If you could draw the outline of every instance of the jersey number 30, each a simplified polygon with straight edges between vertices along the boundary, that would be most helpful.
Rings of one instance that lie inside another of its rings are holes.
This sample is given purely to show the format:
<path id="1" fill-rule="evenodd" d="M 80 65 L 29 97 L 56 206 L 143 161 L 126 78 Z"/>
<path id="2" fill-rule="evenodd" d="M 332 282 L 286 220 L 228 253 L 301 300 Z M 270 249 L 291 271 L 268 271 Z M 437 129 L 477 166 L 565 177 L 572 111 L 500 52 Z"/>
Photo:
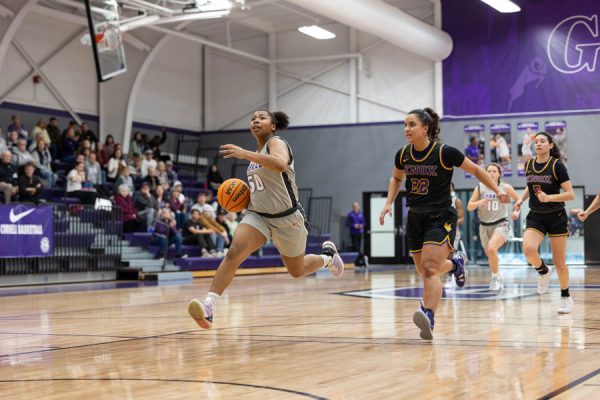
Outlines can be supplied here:
<path id="1" fill-rule="evenodd" d="M 263 191 L 265 187 L 263 182 L 261 178 L 257 175 L 249 175 L 247 179 L 250 187 L 251 193 L 255 193 L 257 191 Z"/>
<path id="2" fill-rule="evenodd" d="M 428 194 L 428 189 L 429 183 L 428 179 L 424 178 L 421 179 L 417 178 L 411 178 L 411 189 L 410 193 L 413 194 L 420 195 L 424 195 Z"/>

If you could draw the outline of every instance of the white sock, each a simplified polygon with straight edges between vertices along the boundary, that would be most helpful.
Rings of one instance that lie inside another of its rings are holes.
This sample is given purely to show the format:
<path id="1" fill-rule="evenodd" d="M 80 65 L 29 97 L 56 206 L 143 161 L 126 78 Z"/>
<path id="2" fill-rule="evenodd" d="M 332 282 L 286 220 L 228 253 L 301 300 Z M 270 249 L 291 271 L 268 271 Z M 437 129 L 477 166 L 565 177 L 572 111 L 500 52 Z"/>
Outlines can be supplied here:
<path id="1" fill-rule="evenodd" d="M 323 258 L 324 265 L 323 266 L 324 268 L 328 268 L 329 267 L 331 262 L 332 262 L 332 257 L 324 254 L 319 255 Z"/>
<path id="2" fill-rule="evenodd" d="M 218 294 L 214 292 L 208 292 L 205 302 L 211 302 L 212 304 L 216 306 L 216 305 L 220 299 L 221 296 Z"/>
<path id="3" fill-rule="evenodd" d="M 493 278 L 494 277 L 498 276 L 499 273 L 493 273 L 491 274 Z"/>

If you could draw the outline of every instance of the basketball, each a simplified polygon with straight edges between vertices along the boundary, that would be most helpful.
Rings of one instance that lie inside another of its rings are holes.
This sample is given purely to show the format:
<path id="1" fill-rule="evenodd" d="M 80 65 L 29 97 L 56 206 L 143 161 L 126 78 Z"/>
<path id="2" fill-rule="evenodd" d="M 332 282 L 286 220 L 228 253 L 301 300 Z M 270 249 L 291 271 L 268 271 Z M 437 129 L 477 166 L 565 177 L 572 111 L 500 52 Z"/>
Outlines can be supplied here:
<path id="1" fill-rule="evenodd" d="M 240 212 L 248 207 L 250 200 L 250 191 L 248 185 L 243 181 L 237 178 L 233 178 L 227 180 L 221 184 L 218 190 L 217 197 L 218 202 L 221 207 L 228 211 L 235 212 Z"/>

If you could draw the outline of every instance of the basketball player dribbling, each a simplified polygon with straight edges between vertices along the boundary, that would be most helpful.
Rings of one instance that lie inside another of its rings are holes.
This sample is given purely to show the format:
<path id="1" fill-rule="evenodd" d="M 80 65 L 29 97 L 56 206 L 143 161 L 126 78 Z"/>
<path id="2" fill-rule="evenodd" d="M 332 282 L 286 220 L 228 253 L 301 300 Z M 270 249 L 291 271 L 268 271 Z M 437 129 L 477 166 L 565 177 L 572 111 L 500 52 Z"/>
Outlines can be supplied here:
<path id="1" fill-rule="evenodd" d="M 504 287 L 504 280 L 502 276 L 499 272 L 499 264 L 498 251 L 507 241 L 510 233 L 508 204 L 500 202 L 495 193 L 490 189 L 484 185 L 479 183 L 474 189 L 471 197 L 466 208 L 470 211 L 478 210 L 478 216 L 480 221 L 479 234 L 482 246 L 488 258 L 491 272 L 491 279 L 489 289 L 495 292 L 501 292 Z M 518 201 L 518 196 L 513 187 L 509 184 L 501 181 L 503 170 L 502 166 L 496 163 L 491 163 L 486 167 L 486 171 L 490 176 L 498 185 L 503 193 L 507 193 L 514 201 Z"/>
<path id="2" fill-rule="evenodd" d="M 188 312 L 201 328 L 206 329 L 211 328 L 214 310 L 224 290 L 228 287 L 241 263 L 250 255 L 265 244 L 271 237 L 290 275 L 296 278 L 300 278 L 326 267 L 334 277 L 339 278 L 343 274 L 344 265 L 334 243 L 327 241 L 323 242 L 321 255 L 305 254 L 308 233 L 307 224 L 302 207 L 298 201 L 298 190 L 296 186 L 293 155 L 289 144 L 274 133 L 288 128 L 289 118 L 285 113 L 260 110 L 254 113 L 250 122 L 250 129 L 257 142 L 257 151 L 246 150 L 233 144 L 222 145 L 220 152 L 225 158 L 234 158 L 251 161 L 246 172 L 251 194 L 248 210 L 236 230 L 229 250 L 217 270 L 205 299 L 192 299 L 188 305 Z"/>
<path id="3" fill-rule="evenodd" d="M 572 311 L 573 303 L 569 290 L 569 273 L 566 261 L 566 252 L 568 232 L 568 219 L 564 202 L 572 200 L 576 197 L 566 168 L 560 159 L 560 152 L 551 135 L 545 132 L 538 132 L 534 140 L 536 157 L 530 160 L 525 167 L 527 186 L 514 207 L 513 219 L 518 219 L 522 203 L 528 198 L 530 211 L 526 219 L 526 229 L 523 235 L 523 252 L 528 262 L 532 264 L 538 273 L 538 294 L 544 294 L 549 291 L 552 268 L 546 265 L 539 255 L 539 248 L 547 233 L 549 237 L 553 260 L 559 280 L 561 291 L 561 298 L 558 313 L 567 314 Z"/>
<path id="4" fill-rule="evenodd" d="M 434 317 L 442 296 L 442 285 L 440 275 L 449 272 L 453 273 L 457 286 L 461 287 L 465 285 L 466 276 L 464 267 L 467 260 L 465 253 L 457 251 L 452 258 L 448 259 L 453 250 L 453 244 L 456 232 L 457 213 L 451 202 L 450 186 L 454 167 L 460 167 L 478 179 L 493 191 L 502 202 L 509 202 L 508 194 L 501 193 L 497 185 L 482 168 L 467 158 L 456 148 L 440 144 L 438 140 L 439 130 L 439 116 L 430 108 L 412 110 L 406 117 L 404 132 L 409 144 L 398 151 L 395 157 L 395 168 L 389 183 L 386 203 L 380 214 L 380 224 L 383 224 L 385 216 L 392 213 L 392 206 L 399 192 L 402 181 L 406 178 L 407 204 L 409 208 L 407 230 L 409 248 L 419 275 L 424 278 L 423 301 L 420 308 L 413 314 L 413 321 L 419 327 L 421 338 L 429 340 L 433 339 Z"/>

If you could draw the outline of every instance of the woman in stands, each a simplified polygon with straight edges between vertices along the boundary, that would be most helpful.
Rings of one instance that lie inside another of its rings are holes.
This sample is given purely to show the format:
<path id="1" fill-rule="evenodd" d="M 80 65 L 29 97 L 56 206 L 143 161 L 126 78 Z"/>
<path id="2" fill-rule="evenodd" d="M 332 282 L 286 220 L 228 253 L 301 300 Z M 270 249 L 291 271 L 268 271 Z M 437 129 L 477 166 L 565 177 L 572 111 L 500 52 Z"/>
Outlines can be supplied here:
<path id="1" fill-rule="evenodd" d="M 453 250 L 453 244 L 456 232 L 457 212 L 452 203 L 450 186 L 454 167 L 460 167 L 484 183 L 503 201 L 508 201 L 508 196 L 501 193 L 497 185 L 482 168 L 467 158 L 456 148 L 440 144 L 438 140 L 439 132 L 439 115 L 429 108 L 412 110 L 406 117 L 404 132 L 409 144 L 398 151 L 395 157 L 395 168 L 389 183 L 386 203 L 380 214 L 380 225 L 384 223 L 385 216 L 392 213 L 393 204 L 400 190 L 402 181 L 406 178 L 407 204 L 409 208 L 408 219 L 408 233 L 409 248 L 418 273 L 423 277 L 424 285 L 422 306 L 413 314 L 413 321 L 420 329 L 421 338 L 429 340 L 433 339 L 434 315 L 441 301 L 442 287 L 440 275 L 449 272 L 453 273 L 458 287 L 464 286 L 466 278 L 464 267 L 467 260 L 464 253 L 457 251 L 452 258 L 448 259 Z"/>
<path id="2" fill-rule="evenodd" d="M 513 219 L 518 219 L 522 203 L 529 198 L 529 205 L 530 211 L 526 219 L 526 229 L 523 235 L 523 250 L 526 258 L 535 268 L 538 273 L 538 294 L 543 294 L 549 291 L 552 268 L 546 265 L 539 255 L 539 247 L 547 234 L 549 236 L 554 264 L 556 268 L 561 290 L 561 299 L 558 313 L 565 314 L 571 312 L 573 304 L 569 291 L 569 273 L 566 262 L 566 250 L 568 231 L 568 219 L 564 202 L 575 199 L 573 188 L 566 167 L 560 160 L 560 152 L 551 135 L 545 132 L 540 132 L 535 137 L 534 141 L 536 157 L 528 161 L 525 167 L 527 186 L 520 198 L 514 206 Z"/>
<path id="3" fill-rule="evenodd" d="M 247 150 L 232 144 L 221 145 L 220 153 L 226 158 L 234 158 L 250 161 L 247 173 L 251 194 L 251 199 L 248 210 L 236 230 L 229 250 L 220 265 L 212 282 L 206 299 L 193 299 L 188 306 L 188 312 L 203 329 L 211 328 L 214 309 L 221 295 L 231 282 L 241 263 L 254 252 L 263 246 L 268 239 L 272 238 L 290 275 L 298 279 L 324 267 L 328 269 L 334 277 L 340 278 L 344 270 L 344 265 L 333 242 L 327 241 L 322 244 L 322 255 L 305 255 L 305 251 L 308 233 L 307 225 L 302 207 L 298 201 L 298 193 L 295 178 L 293 154 L 287 142 L 274 134 L 287 128 L 289 123 L 289 118 L 285 113 L 260 110 L 251 115 L 250 130 L 256 141 L 257 151 Z"/>
<path id="4" fill-rule="evenodd" d="M 508 204 L 500 202 L 496 194 L 493 190 L 482 184 L 478 183 L 473 192 L 467 206 L 468 211 L 478 210 L 478 215 L 480 222 L 479 234 L 483 248 L 488 258 L 491 274 L 490 291 L 501 292 L 504 286 L 504 280 L 502 276 L 499 272 L 499 266 L 498 251 L 507 241 L 510 233 Z M 502 172 L 503 170 L 502 166 L 496 163 L 491 163 L 486 167 L 486 171 L 492 179 L 496 182 L 502 193 L 507 193 L 514 201 L 518 201 L 518 196 L 513 187 L 509 184 L 501 181 Z"/>

